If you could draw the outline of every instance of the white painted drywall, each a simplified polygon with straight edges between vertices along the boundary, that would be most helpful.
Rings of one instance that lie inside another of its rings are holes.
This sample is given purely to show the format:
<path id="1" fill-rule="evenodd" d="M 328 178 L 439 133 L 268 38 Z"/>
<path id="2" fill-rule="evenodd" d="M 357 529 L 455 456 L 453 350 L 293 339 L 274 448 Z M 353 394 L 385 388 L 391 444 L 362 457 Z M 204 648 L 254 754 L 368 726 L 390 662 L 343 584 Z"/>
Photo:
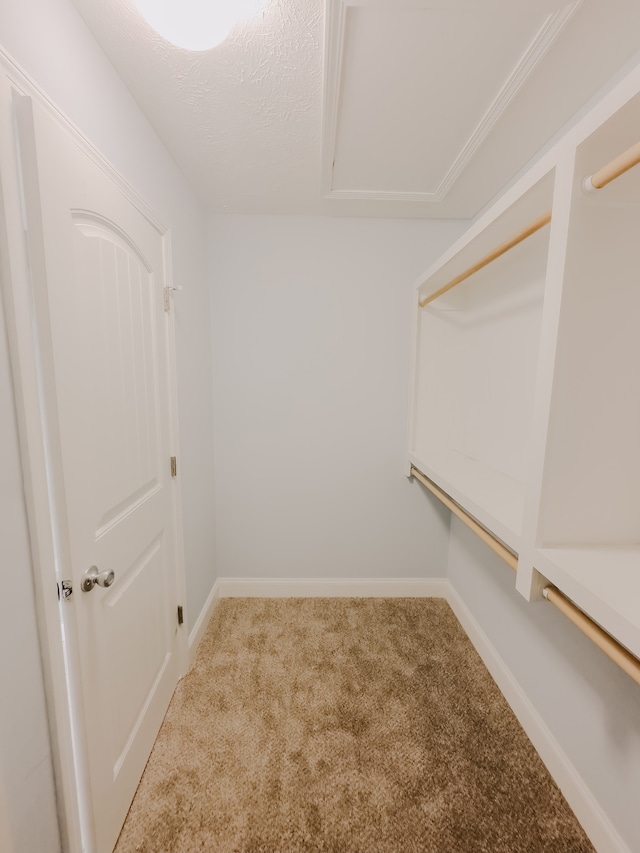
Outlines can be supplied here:
<path id="1" fill-rule="evenodd" d="M 53 772 L 35 610 L 29 541 L 21 471 L 15 410 L 3 306 L 0 297 L 0 472 L 0 582 L 4 602 L 0 625 L 0 791 L 4 804 L 0 818 L 0 826 L 12 841 L 15 850 L 55 853 L 60 849 L 53 778 Z M 0 830 L 0 850 L 4 849 Z"/>
<path id="2" fill-rule="evenodd" d="M 15 853 L 15 848 L 12 839 L 12 835 L 11 828 L 9 824 L 8 809 L 9 808 L 5 791 L 6 787 L 0 777 L 0 849 L 5 853 Z"/>
<path id="3" fill-rule="evenodd" d="M 629 851 L 640 851 L 640 814 L 638 810 L 638 797 L 640 790 L 640 688 L 546 601 L 529 605 L 515 590 L 515 577 L 512 571 L 456 519 L 452 519 L 448 571 L 449 579 L 526 695 L 549 729 Z"/>
<path id="4" fill-rule="evenodd" d="M 212 415 L 209 303 L 208 288 L 204 272 L 206 258 L 203 208 L 69 0 L 23 0 L 19 3 L 0 3 L 0 45 L 35 81 L 49 98 L 66 114 L 171 226 L 174 282 L 184 288 L 175 298 L 181 449 L 180 472 L 184 505 L 185 543 L 187 569 L 187 619 L 193 625 L 215 581 L 214 561 Z"/>
<path id="5" fill-rule="evenodd" d="M 211 220 L 210 241 L 216 452 L 216 496 L 219 575 L 238 577 L 442 577 L 445 570 L 448 523 L 446 514 L 414 483 L 404 477 L 412 280 L 462 232 L 462 223 L 267 216 L 221 216 Z"/>

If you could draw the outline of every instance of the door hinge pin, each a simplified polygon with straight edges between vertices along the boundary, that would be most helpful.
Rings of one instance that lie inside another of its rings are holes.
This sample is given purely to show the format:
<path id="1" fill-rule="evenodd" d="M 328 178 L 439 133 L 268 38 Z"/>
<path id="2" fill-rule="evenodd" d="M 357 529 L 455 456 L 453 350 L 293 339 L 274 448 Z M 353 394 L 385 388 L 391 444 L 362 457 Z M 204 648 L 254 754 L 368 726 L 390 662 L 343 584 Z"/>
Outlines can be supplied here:
<path id="1" fill-rule="evenodd" d="M 182 625 L 184 621 L 183 611 L 183 607 L 184 606 L 180 605 L 177 607 L 178 623 L 180 625 Z"/>
<path id="2" fill-rule="evenodd" d="M 170 460 L 171 473 L 171 477 L 176 477 L 177 475 L 177 458 L 173 455 Z"/>

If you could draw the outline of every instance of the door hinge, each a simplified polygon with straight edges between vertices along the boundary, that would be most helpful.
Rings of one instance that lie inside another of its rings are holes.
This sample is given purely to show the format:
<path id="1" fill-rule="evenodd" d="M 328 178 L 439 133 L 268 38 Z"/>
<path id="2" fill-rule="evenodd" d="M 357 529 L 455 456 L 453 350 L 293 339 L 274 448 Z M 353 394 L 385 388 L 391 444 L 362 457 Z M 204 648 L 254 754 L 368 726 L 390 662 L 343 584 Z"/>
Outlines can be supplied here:
<path id="1" fill-rule="evenodd" d="M 169 312 L 171 305 L 170 299 L 171 295 L 171 287 L 164 287 L 163 291 L 164 307 L 164 312 Z"/>
<path id="2" fill-rule="evenodd" d="M 177 607 L 178 623 L 180 625 L 182 625 L 184 621 L 183 611 L 183 607 L 184 606 L 180 605 Z"/>
<path id="3" fill-rule="evenodd" d="M 73 592 L 73 585 L 71 580 L 63 580 L 57 584 L 58 598 L 61 601 L 68 601 L 72 598 Z"/>
<path id="4" fill-rule="evenodd" d="M 177 459 L 174 455 L 170 458 L 170 462 L 171 476 L 172 478 L 177 476 Z"/>

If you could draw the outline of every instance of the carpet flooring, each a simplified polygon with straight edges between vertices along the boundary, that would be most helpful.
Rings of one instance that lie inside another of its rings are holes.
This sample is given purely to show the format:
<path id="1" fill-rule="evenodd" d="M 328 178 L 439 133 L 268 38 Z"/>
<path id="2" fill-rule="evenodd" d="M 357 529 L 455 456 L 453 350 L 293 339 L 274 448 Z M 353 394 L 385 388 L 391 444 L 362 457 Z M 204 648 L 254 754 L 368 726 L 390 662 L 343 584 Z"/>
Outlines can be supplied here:
<path id="1" fill-rule="evenodd" d="M 177 688 L 116 847 L 116 853 L 449 853 L 590 853 L 593 848 L 447 604 L 440 599 L 222 599 L 202 641 L 193 667 Z"/>

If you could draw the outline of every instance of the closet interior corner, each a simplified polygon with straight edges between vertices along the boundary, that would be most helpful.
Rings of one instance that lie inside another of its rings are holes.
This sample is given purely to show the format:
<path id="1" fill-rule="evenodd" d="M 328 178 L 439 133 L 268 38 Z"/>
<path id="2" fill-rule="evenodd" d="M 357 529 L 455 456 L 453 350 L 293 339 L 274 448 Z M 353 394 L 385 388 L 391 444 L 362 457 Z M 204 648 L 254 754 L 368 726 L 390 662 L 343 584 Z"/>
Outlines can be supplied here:
<path id="1" fill-rule="evenodd" d="M 408 462 L 508 551 L 523 555 L 519 588 L 528 597 L 525 589 L 550 585 L 636 659 L 640 656 L 640 400 L 640 165 L 640 70 L 635 69 L 488 210 L 417 282 L 409 423 Z M 536 583 L 523 579 L 533 564 Z"/>

